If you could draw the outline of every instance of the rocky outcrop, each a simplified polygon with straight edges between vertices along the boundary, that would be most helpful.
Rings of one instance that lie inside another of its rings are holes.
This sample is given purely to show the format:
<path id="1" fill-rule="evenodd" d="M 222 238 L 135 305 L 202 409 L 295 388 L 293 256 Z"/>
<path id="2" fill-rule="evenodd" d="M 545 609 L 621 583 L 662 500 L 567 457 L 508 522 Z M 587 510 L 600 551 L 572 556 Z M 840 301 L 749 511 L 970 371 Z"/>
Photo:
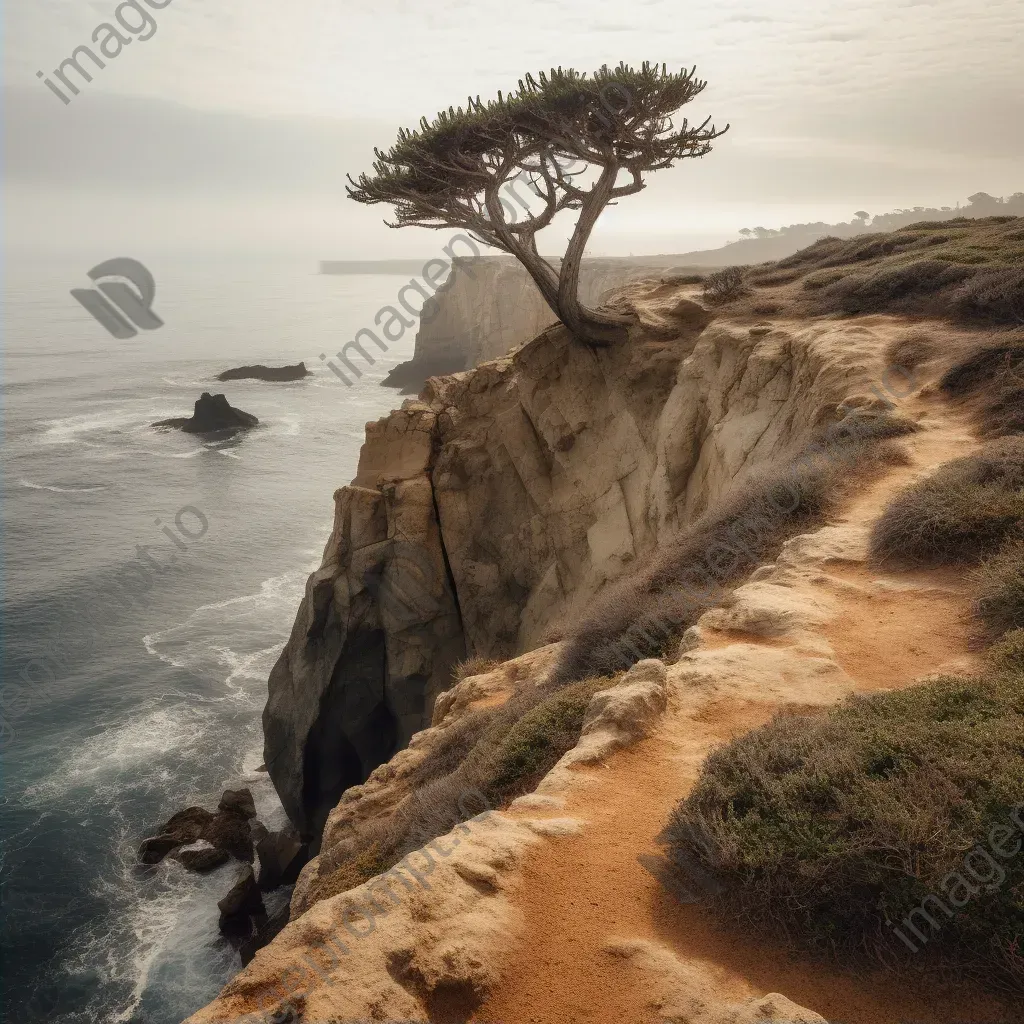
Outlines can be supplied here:
<path id="1" fill-rule="evenodd" d="M 657 545 L 659 537 L 677 530 L 750 472 L 805 441 L 843 403 L 861 403 L 882 368 L 880 353 L 893 334 L 877 335 L 869 321 L 747 325 L 718 324 L 676 284 L 653 283 L 628 289 L 610 301 L 637 314 L 629 345 L 596 351 L 575 341 L 558 325 L 509 356 L 429 383 L 421 397 L 368 427 L 356 478 L 335 494 L 335 521 L 321 567 L 310 577 L 289 642 L 271 674 L 264 720 L 266 763 L 285 808 L 314 852 L 327 815 L 347 788 L 361 782 L 430 722 L 435 700 L 450 684 L 452 666 L 467 654 L 504 658 L 541 645 L 549 631 Z"/>
<path id="2" fill-rule="evenodd" d="M 189 807 L 176 813 L 150 837 L 143 840 L 139 847 L 138 856 L 142 864 L 156 864 L 169 854 L 173 854 L 185 867 L 198 871 L 211 870 L 228 859 L 229 855 L 247 863 L 253 861 L 253 842 L 249 822 L 256 814 L 253 798 L 249 789 L 225 791 L 215 813 L 198 806 Z"/>
<path id="3" fill-rule="evenodd" d="M 216 380 L 225 381 L 243 379 L 253 379 L 271 382 L 285 382 L 299 380 L 312 374 L 305 366 L 303 361 L 297 364 L 280 367 L 271 367 L 260 364 L 244 366 L 227 370 L 218 374 Z"/>
<path id="4" fill-rule="evenodd" d="M 224 394 L 213 395 L 205 391 L 195 404 L 193 416 L 172 418 L 155 422 L 152 426 L 176 428 L 188 433 L 198 434 L 233 433 L 258 426 L 258 417 L 230 406 Z"/>
<path id="5" fill-rule="evenodd" d="M 239 879 L 217 905 L 220 912 L 219 925 L 221 931 L 225 934 L 242 941 L 250 936 L 257 926 L 257 922 L 265 921 L 265 907 L 252 868 L 247 865 Z"/>
<path id="6" fill-rule="evenodd" d="M 497 256 L 472 259 L 455 258 L 451 273 L 421 317 L 412 360 L 396 366 L 382 382 L 383 386 L 400 388 L 403 394 L 417 394 L 428 377 L 461 371 L 503 356 L 558 320 L 519 261 L 511 257 Z M 580 271 L 580 296 L 589 306 L 601 303 L 612 290 L 642 278 L 660 278 L 672 264 L 672 258 L 651 257 L 649 261 L 618 259 L 584 259 Z"/>

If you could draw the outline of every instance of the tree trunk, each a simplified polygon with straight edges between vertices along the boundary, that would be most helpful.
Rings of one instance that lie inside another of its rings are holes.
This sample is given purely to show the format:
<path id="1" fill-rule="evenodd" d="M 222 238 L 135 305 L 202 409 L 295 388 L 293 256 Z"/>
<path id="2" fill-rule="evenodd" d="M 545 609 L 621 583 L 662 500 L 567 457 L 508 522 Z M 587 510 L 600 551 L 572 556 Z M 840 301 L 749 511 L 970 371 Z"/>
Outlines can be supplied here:
<path id="1" fill-rule="evenodd" d="M 581 263 L 586 244 L 598 218 L 608 204 L 617 179 L 618 167 L 613 164 L 604 168 L 598 181 L 581 208 L 580 216 L 561 265 L 556 309 L 562 322 L 578 337 L 594 345 L 604 346 L 624 341 L 628 335 L 630 318 L 589 309 L 579 301 L 579 279 Z"/>
<path id="2" fill-rule="evenodd" d="M 630 318 L 589 309 L 580 302 L 578 293 L 580 266 L 586 244 L 599 216 L 609 202 L 618 174 L 618 166 L 609 166 L 604 168 L 597 183 L 585 202 L 558 274 L 539 254 L 533 244 L 527 246 L 504 226 L 504 221 L 496 192 L 490 190 L 485 200 L 495 234 L 508 252 L 520 261 L 537 286 L 546 302 L 562 323 L 578 338 L 591 344 L 602 347 L 627 340 Z"/>

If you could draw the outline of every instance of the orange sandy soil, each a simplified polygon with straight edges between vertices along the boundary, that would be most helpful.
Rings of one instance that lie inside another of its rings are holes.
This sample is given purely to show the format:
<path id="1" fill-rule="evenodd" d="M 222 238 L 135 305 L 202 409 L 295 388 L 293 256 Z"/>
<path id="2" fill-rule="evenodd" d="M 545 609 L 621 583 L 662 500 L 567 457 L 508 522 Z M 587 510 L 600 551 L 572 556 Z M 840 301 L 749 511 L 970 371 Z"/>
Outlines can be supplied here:
<path id="1" fill-rule="evenodd" d="M 775 991 L 841 1024 L 945 1024 L 1006 1019 L 1007 1012 L 977 992 L 943 990 L 890 975 L 855 973 L 798 958 L 745 934 L 718 928 L 702 907 L 678 902 L 636 861 L 639 853 L 659 854 L 655 840 L 676 803 L 690 791 L 704 757 L 713 747 L 766 722 L 781 705 L 721 700 L 700 712 L 701 729 L 671 701 L 657 734 L 616 754 L 568 793 L 565 813 L 587 822 L 580 834 L 548 841 L 527 859 L 516 900 L 525 918 L 525 941 L 499 956 L 500 984 L 471 1020 L 501 1024 L 656 1024 L 663 1020 L 652 1006 L 650 988 L 638 968 L 604 949 L 611 939 L 643 939 L 666 945 L 681 960 L 699 967 L 717 1001 L 740 1002 Z M 962 573 L 884 573 L 863 563 L 830 563 L 815 585 L 825 587 L 838 602 L 840 614 L 822 629 L 843 668 L 863 691 L 904 686 L 955 658 L 970 664 L 968 619 L 970 606 L 969 583 Z M 976 445 L 966 425 L 947 410 L 930 403 L 919 407 L 930 427 L 907 443 L 915 465 L 890 471 L 851 501 L 837 522 L 868 525 L 892 495 L 921 471 L 968 452 Z M 762 637 L 719 634 L 708 643 L 766 642 Z M 925 589 L 887 591 L 876 584 L 912 582 L 931 584 Z M 767 642 L 776 647 L 788 643 L 783 636 Z"/>

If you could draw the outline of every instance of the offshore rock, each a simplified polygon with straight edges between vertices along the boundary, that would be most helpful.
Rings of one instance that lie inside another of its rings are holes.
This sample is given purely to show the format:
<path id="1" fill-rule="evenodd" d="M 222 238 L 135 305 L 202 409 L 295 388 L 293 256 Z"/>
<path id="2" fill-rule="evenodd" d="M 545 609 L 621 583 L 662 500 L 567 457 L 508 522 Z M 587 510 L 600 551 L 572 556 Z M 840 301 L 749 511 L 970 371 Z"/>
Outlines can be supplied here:
<path id="1" fill-rule="evenodd" d="M 217 380 L 224 381 L 243 379 L 253 379 L 270 382 L 288 382 L 302 379 L 313 374 L 305 366 L 303 361 L 297 364 L 280 367 L 271 367 L 260 364 L 243 366 L 224 371 L 217 375 Z"/>
<path id="2" fill-rule="evenodd" d="M 193 416 L 172 418 L 155 422 L 152 426 L 177 428 L 187 433 L 200 434 L 223 433 L 233 433 L 258 426 L 258 417 L 230 406 L 224 394 L 212 395 L 208 392 L 204 392 L 200 399 L 196 401 Z"/>

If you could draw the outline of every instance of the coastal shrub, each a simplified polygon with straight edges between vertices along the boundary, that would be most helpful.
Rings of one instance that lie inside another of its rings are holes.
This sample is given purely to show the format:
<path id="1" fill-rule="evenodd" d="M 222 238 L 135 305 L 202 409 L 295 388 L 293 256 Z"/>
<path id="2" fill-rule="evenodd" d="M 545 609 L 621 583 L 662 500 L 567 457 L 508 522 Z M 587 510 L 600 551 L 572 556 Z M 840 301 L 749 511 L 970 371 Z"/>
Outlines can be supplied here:
<path id="1" fill-rule="evenodd" d="M 722 304 L 746 294 L 747 290 L 744 281 L 744 268 L 739 266 L 731 266 L 709 274 L 704 278 L 703 297 L 706 302 L 713 304 Z"/>
<path id="2" fill-rule="evenodd" d="M 531 791 L 564 754 L 578 743 L 590 698 L 597 692 L 614 684 L 613 678 L 600 678 L 580 681 L 554 692 L 524 714 L 507 733 L 498 747 L 486 760 L 486 792 L 490 801 L 497 805 L 504 805 L 516 796 Z"/>
<path id="3" fill-rule="evenodd" d="M 804 270 L 778 270 L 776 264 L 768 264 L 765 268 L 757 269 L 747 274 L 747 281 L 759 287 L 776 287 L 794 282 L 803 276 Z"/>
<path id="4" fill-rule="evenodd" d="M 590 605 L 585 614 L 567 627 L 566 638 L 548 681 L 556 685 L 617 672 L 644 658 L 661 656 L 689 626 L 759 564 L 776 557 L 786 539 L 821 522 L 834 509 L 836 502 L 857 480 L 906 459 L 905 453 L 891 438 L 915 429 L 909 421 L 884 414 L 852 413 L 842 421 L 825 427 L 809 450 L 784 463 L 751 475 L 674 539 L 661 545 L 651 558 L 626 577 L 610 585 Z"/>
<path id="5" fill-rule="evenodd" d="M 1012 630 L 1024 628 L 1024 539 L 1006 544 L 994 557 L 985 561 L 977 570 L 978 590 L 975 612 L 990 638 L 997 638 Z"/>
<path id="6" fill-rule="evenodd" d="M 1013 671 L 1024 672 L 1024 627 L 1008 632 L 988 649 L 987 657 L 996 670 L 1007 672 Z"/>
<path id="7" fill-rule="evenodd" d="M 951 461 L 926 478 L 909 486 L 891 501 L 874 525 L 870 540 L 870 554 L 878 561 L 917 565 L 961 564 L 975 562 L 996 553 L 1003 544 L 1024 531 L 1024 437 L 1008 437 L 987 443 L 979 453 Z"/>
<path id="8" fill-rule="evenodd" d="M 1024 993 L 1024 853 L 1020 853 L 1024 819 L 1024 677 L 1020 671 L 977 677 L 946 677 L 904 690 L 850 698 L 824 716 L 781 716 L 710 754 L 690 795 L 678 805 L 661 837 L 675 865 L 694 865 L 713 883 L 704 886 L 711 912 L 729 924 L 762 932 L 846 964 L 871 958 L 892 967 L 930 965 L 948 976 L 974 976 L 988 985 Z"/>
<path id="9" fill-rule="evenodd" d="M 829 269 L 812 273 L 805 277 L 802 286 L 805 291 L 814 291 L 830 285 L 846 276 L 846 271 L 842 269 Z"/>
<path id="10" fill-rule="evenodd" d="M 970 400 L 976 409 L 984 435 L 994 437 L 1024 433 L 1024 336 L 1016 331 L 1002 343 L 983 347 L 949 369 L 940 380 L 940 388 L 952 398 Z"/>
<path id="11" fill-rule="evenodd" d="M 442 730 L 426 755 L 410 772 L 409 783 L 412 788 L 418 788 L 430 780 L 450 774 L 460 766 L 480 739 L 493 726 L 500 711 L 499 707 L 467 710 Z"/>
<path id="12" fill-rule="evenodd" d="M 501 665 L 501 660 L 479 656 L 472 656 L 456 664 L 453 670 L 453 683 L 458 683 L 470 677 L 487 673 L 492 671 Z"/>
<path id="13" fill-rule="evenodd" d="M 912 331 L 895 340 L 886 348 L 885 357 L 888 366 L 901 368 L 907 370 L 913 370 L 936 354 L 935 343 L 931 335 L 918 331 Z"/>

